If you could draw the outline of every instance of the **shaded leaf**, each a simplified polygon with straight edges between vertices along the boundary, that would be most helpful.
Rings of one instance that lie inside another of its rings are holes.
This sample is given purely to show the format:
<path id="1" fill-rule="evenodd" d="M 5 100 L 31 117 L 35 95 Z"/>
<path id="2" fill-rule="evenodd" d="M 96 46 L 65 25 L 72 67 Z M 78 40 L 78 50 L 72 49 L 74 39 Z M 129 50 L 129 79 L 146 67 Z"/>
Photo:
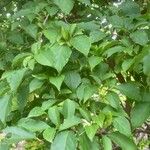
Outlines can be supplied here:
<path id="1" fill-rule="evenodd" d="M 136 128 L 142 125 L 150 115 L 150 103 L 142 102 L 144 103 L 136 103 L 132 110 L 131 111 L 131 123 L 134 129 L 135 128 Z"/>
<path id="2" fill-rule="evenodd" d="M 51 146 L 51 150 L 76 150 L 76 138 L 74 133 L 70 131 L 65 131 L 61 132 L 58 134 L 57 135 L 54 140 L 54 141 Z"/>
<path id="3" fill-rule="evenodd" d="M 137 147 L 133 141 L 134 140 L 132 140 L 124 135 L 118 132 L 112 132 L 114 133 L 110 133 L 108 136 L 110 139 L 122 148 L 122 150 L 137 150 Z"/>
<path id="4" fill-rule="evenodd" d="M 63 0 L 65 1 L 58 0 L 54 0 L 54 2 L 65 14 L 69 14 L 71 10 L 72 10 L 74 5 L 74 1 L 72 0 Z"/>
<path id="5" fill-rule="evenodd" d="M 71 39 L 71 41 L 70 41 L 73 47 L 82 53 L 86 56 L 87 56 L 90 50 L 91 44 L 89 37 L 88 37 L 85 35 L 78 35 L 80 36 L 76 36 Z"/>

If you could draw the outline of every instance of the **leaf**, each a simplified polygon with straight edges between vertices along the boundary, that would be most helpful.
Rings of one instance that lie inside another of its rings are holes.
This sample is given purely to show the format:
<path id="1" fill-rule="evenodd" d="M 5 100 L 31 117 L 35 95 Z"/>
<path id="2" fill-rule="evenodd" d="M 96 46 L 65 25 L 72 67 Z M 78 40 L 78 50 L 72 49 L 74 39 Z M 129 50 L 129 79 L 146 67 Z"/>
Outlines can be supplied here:
<path id="1" fill-rule="evenodd" d="M 48 115 L 50 119 L 52 122 L 53 123 L 56 125 L 59 125 L 60 123 L 60 114 L 58 109 L 57 106 L 52 106 L 54 107 L 49 108 L 48 113 Z"/>
<path id="2" fill-rule="evenodd" d="M 124 83 L 117 86 L 118 91 L 119 89 L 121 93 L 130 98 L 137 101 L 141 99 L 140 90 L 139 88 L 136 84 L 132 83 Z"/>
<path id="3" fill-rule="evenodd" d="M 136 103 L 132 110 L 131 111 L 131 122 L 132 126 L 134 129 L 141 126 L 148 118 L 150 115 L 150 103 L 144 102 L 140 102 L 142 103 Z"/>
<path id="4" fill-rule="evenodd" d="M 76 103 L 73 101 L 69 99 L 68 99 L 64 101 L 63 106 L 63 112 L 64 118 L 70 118 L 74 116 L 75 111 L 76 107 Z"/>
<path id="5" fill-rule="evenodd" d="M 71 89 L 74 90 L 78 87 L 81 82 L 81 78 L 79 74 L 79 73 L 72 71 L 68 72 L 65 74 L 65 81 L 64 79 L 65 84 Z"/>
<path id="6" fill-rule="evenodd" d="M 40 107 L 34 107 L 29 113 L 28 117 L 37 117 L 42 115 L 46 113 L 41 109 L 43 108 Z"/>
<path id="7" fill-rule="evenodd" d="M 57 0 L 53 0 L 56 5 L 66 14 L 69 14 L 70 12 L 73 8 L 74 4 L 74 0 L 63 0 L 65 1 Z"/>
<path id="8" fill-rule="evenodd" d="M 132 1 L 126 1 L 122 3 L 120 7 L 122 13 L 126 15 L 127 16 L 139 15 L 140 13 L 140 8 L 138 4 L 136 2 Z"/>
<path id="9" fill-rule="evenodd" d="M 63 125 L 62 123 L 60 126 L 59 131 L 67 129 L 79 124 L 81 122 L 80 118 L 79 118 L 75 116 L 74 116 L 71 118 L 64 119 Z"/>
<path id="10" fill-rule="evenodd" d="M 92 43 L 97 42 L 101 40 L 106 37 L 105 33 L 99 30 L 95 30 L 91 32 L 90 33 L 90 38 Z"/>
<path id="11" fill-rule="evenodd" d="M 58 7 L 56 6 L 47 6 L 46 9 L 49 15 L 51 16 L 55 15 L 58 11 Z"/>
<path id="12" fill-rule="evenodd" d="M 77 90 L 77 96 L 79 100 L 84 100 L 85 103 L 89 98 L 91 98 L 94 93 L 96 93 L 97 89 L 96 87 L 88 84 L 83 84 L 79 86 Z"/>
<path id="13" fill-rule="evenodd" d="M 76 138 L 74 133 L 70 131 L 64 131 L 62 132 L 61 132 L 58 134 L 57 135 L 54 140 L 54 141 L 51 146 L 51 150 L 76 150 L 77 142 Z"/>
<path id="14" fill-rule="evenodd" d="M 50 83 L 51 83 L 56 86 L 56 87 L 60 92 L 60 88 L 64 80 L 65 76 L 64 75 L 60 75 L 60 76 L 53 77 L 49 77 L 49 79 Z"/>
<path id="15" fill-rule="evenodd" d="M 90 5 L 91 4 L 90 0 L 78 0 L 78 1 L 87 5 Z"/>
<path id="16" fill-rule="evenodd" d="M 131 129 L 129 121 L 124 117 L 120 116 L 116 118 L 115 118 L 113 122 L 114 127 L 121 133 L 127 136 L 131 136 Z"/>
<path id="17" fill-rule="evenodd" d="M 4 124 L 6 121 L 6 119 L 11 109 L 11 104 L 10 95 L 6 95 L 2 97 L 0 97 L 0 119 Z"/>
<path id="18" fill-rule="evenodd" d="M 24 53 L 23 53 L 16 55 L 14 59 L 13 58 L 12 66 L 17 66 L 19 65 L 24 61 L 22 60 L 29 56 L 31 56 L 31 53 L 26 53 L 28 52 Z"/>
<path id="19" fill-rule="evenodd" d="M 22 34 L 16 32 L 12 32 L 9 36 L 8 39 L 11 43 L 16 44 L 20 44 L 20 45 L 24 43 L 24 40 Z"/>
<path id="20" fill-rule="evenodd" d="M 50 28 L 48 29 L 43 31 L 44 35 L 51 43 L 55 43 L 60 36 L 59 34 L 60 34 L 58 29 L 53 27 L 54 28 Z"/>
<path id="21" fill-rule="evenodd" d="M 103 55 L 107 55 L 107 57 L 109 57 L 116 53 L 121 52 L 123 52 L 125 49 L 125 47 L 119 46 L 113 46 L 115 47 L 110 48 L 105 51 Z"/>
<path id="22" fill-rule="evenodd" d="M 79 111 L 83 118 L 90 122 L 91 120 L 91 115 L 89 111 L 85 109 L 80 107 L 79 110 Z"/>
<path id="23" fill-rule="evenodd" d="M 56 100 L 51 99 L 51 100 L 44 101 L 42 104 L 42 107 L 41 107 L 44 111 L 49 109 L 52 105 L 56 103 Z"/>
<path id="24" fill-rule="evenodd" d="M 82 133 L 79 137 L 79 149 L 82 150 L 99 150 L 100 146 L 98 143 L 99 143 L 99 141 L 94 139 L 93 142 L 89 140 L 89 139 L 85 133 Z"/>
<path id="25" fill-rule="evenodd" d="M 105 120 L 105 116 L 104 113 L 100 112 L 99 115 L 96 115 L 92 116 L 93 123 L 97 124 L 100 128 L 102 128 Z"/>
<path id="26" fill-rule="evenodd" d="M 91 56 L 91 58 L 90 56 L 88 60 L 91 70 L 93 70 L 95 66 L 97 66 L 102 60 L 103 59 L 97 56 Z"/>
<path id="27" fill-rule="evenodd" d="M 122 66 L 122 70 L 125 72 L 130 68 L 133 63 L 133 59 L 128 59 L 124 61 L 123 60 Z"/>
<path id="28" fill-rule="evenodd" d="M 114 16 L 110 16 L 109 19 L 109 23 L 112 24 L 113 27 L 116 28 L 123 28 L 124 26 L 123 22 L 124 24 L 123 20 L 124 22 L 123 18 L 122 18 L 117 15 L 112 15 Z"/>
<path id="29" fill-rule="evenodd" d="M 70 41 L 73 47 L 82 53 L 86 56 L 87 56 L 89 52 L 91 47 L 91 43 L 89 37 L 88 37 L 85 35 L 78 35 L 80 36 L 76 36 L 71 39 L 71 41 Z"/>
<path id="30" fill-rule="evenodd" d="M 24 128 L 25 128 L 25 129 L 30 131 L 33 132 L 38 132 L 36 131 L 40 132 L 48 128 L 49 127 L 45 122 L 38 120 L 36 120 L 28 118 L 24 118 L 20 120 L 19 119 L 18 126 Z"/>
<path id="31" fill-rule="evenodd" d="M 26 71 L 26 69 L 22 69 L 18 70 L 14 70 L 9 72 L 5 72 L 2 76 L 2 79 L 6 78 L 6 79 L 10 86 L 12 91 L 16 91 L 17 89 L 21 83 L 23 78 Z"/>
<path id="32" fill-rule="evenodd" d="M 110 139 L 106 136 L 103 136 L 102 138 L 103 146 L 104 150 L 112 150 L 112 143 Z"/>
<path id="33" fill-rule="evenodd" d="M 116 109 L 120 108 L 120 99 L 118 95 L 119 94 L 117 94 L 113 92 L 108 92 L 106 96 L 106 99 L 112 107 Z"/>
<path id="34" fill-rule="evenodd" d="M 85 131 L 90 140 L 93 141 L 93 139 L 99 127 L 97 124 L 94 124 L 90 125 L 88 127 L 88 125 L 84 127 L 85 129 Z"/>
<path id="35" fill-rule="evenodd" d="M 40 88 L 41 88 L 44 83 L 44 82 L 35 78 L 30 82 L 29 87 L 29 91 L 30 93 Z"/>
<path id="36" fill-rule="evenodd" d="M 11 137 L 5 140 L 7 141 L 4 142 L 8 142 L 10 144 L 18 143 L 20 141 L 25 140 L 29 140 L 37 138 L 36 137 L 35 133 L 30 132 L 21 128 L 13 126 L 9 127 L 8 127 L 3 130 L 3 133 L 8 134 L 12 133 L 11 134 Z"/>
<path id="37" fill-rule="evenodd" d="M 52 142 L 54 138 L 56 133 L 56 129 L 54 128 L 48 127 L 50 128 L 46 128 L 48 129 L 44 130 L 43 134 L 43 138 L 49 142 Z"/>
<path id="38" fill-rule="evenodd" d="M 32 24 L 28 25 L 28 26 L 24 28 L 27 33 L 32 37 L 35 39 L 36 39 L 38 31 L 38 29 L 36 25 L 35 24 Z"/>
<path id="39" fill-rule="evenodd" d="M 148 55 L 146 55 L 143 60 L 143 70 L 144 74 L 149 76 L 150 74 L 150 67 L 149 62 L 150 58 L 150 54 Z"/>
<path id="40" fill-rule="evenodd" d="M 114 133 L 110 133 L 108 136 L 110 139 L 122 148 L 122 150 L 137 150 L 137 147 L 133 141 L 129 138 L 122 134 L 118 132 L 112 132 Z"/>
<path id="41" fill-rule="evenodd" d="M 27 103 L 29 96 L 29 87 L 28 83 L 24 83 L 26 84 L 21 84 L 23 85 L 19 87 L 17 97 L 19 109 L 22 113 Z"/>
<path id="42" fill-rule="evenodd" d="M 68 47 L 64 45 L 61 46 L 61 45 L 56 44 L 51 47 L 48 47 L 40 52 L 39 54 L 35 55 L 35 58 L 37 62 L 43 65 L 48 66 L 55 68 L 58 72 L 62 72 L 61 71 L 68 61 L 71 55 L 71 49 Z"/>
<path id="43" fill-rule="evenodd" d="M 143 46 L 147 44 L 149 41 L 148 36 L 146 32 L 141 30 L 138 30 L 130 34 L 130 37 L 134 42 Z"/>

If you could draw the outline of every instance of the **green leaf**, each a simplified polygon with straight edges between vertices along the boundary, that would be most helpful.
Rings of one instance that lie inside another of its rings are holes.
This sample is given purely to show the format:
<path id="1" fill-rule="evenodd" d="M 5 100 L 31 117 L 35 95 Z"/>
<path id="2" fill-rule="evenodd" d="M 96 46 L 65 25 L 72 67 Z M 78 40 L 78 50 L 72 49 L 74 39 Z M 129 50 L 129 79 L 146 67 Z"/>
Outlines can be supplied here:
<path id="1" fill-rule="evenodd" d="M 0 119 L 4 124 L 5 122 L 7 117 L 11 109 L 11 104 L 10 95 L 6 95 L 2 97 L 0 97 Z"/>
<path id="2" fill-rule="evenodd" d="M 6 78 L 8 83 L 9 83 L 10 86 L 12 91 L 16 91 L 19 86 L 21 83 L 23 78 L 26 71 L 26 69 L 21 69 L 19 70 L 14 70 L 9 72 L 5 72 L 2 77 L 2 79 Z"/>
<path id="3" fill-rule="evenodd" d="M 112 143 L 110 139 L 106 136 L 103 136 L 102 138 L 103 146 L 104 150 L 112 150 Z"/>
<path id="4" fill-rule="evenodd" d="M 49 79 L 50 83 L 51 83 L 56 86 L 56 87 L 60 92 L 60 89 L 65 77 L 64 75 L 60 75 L 60 76 L 53 77 L 49 77 Z"/>
<path id="5" fill-rule="evenodd" d="M 149 41 L 148 36 L 146 32 L 141 30 L 139 30 L 135 31 L 135 32 L 130 34 L 130 37 L 134 42 L 143 46 L 147 44 Z"/>
<path id="6" fill-rule="evenodd" d="M 68 72 L 65 74 L 65 81 L 64 79 L 65 84 L 71 89 L 74 90 L 78 87 L 81 82 L 81 78 L 79 74 L 79 73 L 72 71 Z"/>
<path id="7" fill-rule="evenodd" d="M 117 89 L 119 89 L 121 93 L 130 98 L 137 101 L 141 99 L 140 90 L 138 86 L 136 84 L 132 83 L 124 83 L 119 85 L 118 84 Z"/>
<path id="8" fill-rule="evenodd" d="M 105 120 L 105 117 L 104 113 L 100 112 L 99 115 L 96 115 L 92 116 L 93 123 L 95 123 L 101 128 L 102 128 Z"/>
<path id="9" fill-rule="evenodd" d="M 41 107 L 44 111 L 49 109 L 52 105 L 56 103 L 56 100 L 51 99 L 51 100 L 44 101 L 42 104 L 42 107 Z"/>
<path id="10" fill-rule="evenodd" d="M 112 24 L 113 27 L 116 28 L 123 28 L 124 27 L 123 24 L 124 26 L 123 21 L 124 21 L 123 18 L 122 18 L 117 15 L 112 15 L 114 16 L 110 16 L 109 19 L 109 23 Z"/>
<path id="11" fill-rule="evenodd" d="M 120 116 L 116 118 L 115 118 L 113 122 L 114 127 L 121 133 L 127 136 L 131 136 L 131 129 L 129 121 L 124 117 Z"/>
<path id="12" fill-rule="evenodd" d="M 87 5 L 90 5 L 91 4 L 90 0 L 78 0 L 78 1 Z"/>
<path id="13" fill-rule="evenodd" d="M 42 115 L 45 114 L 45 113 L 41 107 L 34 107 L 29 113 L 28 117 L 37 117 Z"/>
<path id="14" fill-rule="evenodd" d="M 45 122 L 38 120 L 36 120 L 28 118 L 24 118 L 20 120 L 19 119 L 18 126 L 26 129 L 32 132 L 36 132 L 39 131 L 40 132 L 48 128 L 49 127 Z"/>
<path id="15" fill-rule="evenodd" d="M 91 120 L 91 116 L 89 111 L 85 109 L 80 107 L 79 110 L 79 111 L 83 118 L 90 122 Z"/>
<path id="16" fill-rule="evenodd" d="M 112 107 L 116 109 L 120 108 L 120 99 L 118 95 L 119 94 L 117 94 L 113 92 L 108 92 L 106 96 L 106 99 Z"/>
<path id="17" fill-rule="evenodd" d="M 22 60 L 29 56 L 31 56 L 31 53 L 22 53 L 17 55 L 16 55 L 14 59 L 13 58 L 12 66 L 15 67 L 13 66 L 18 66 L 24 61 Z"/>
<path id="18" fill-rule="evenodd" d="M 50 28 L 48 29 L 43 31 L 43 32 L 45 36 L 51 43 L 55 43 L 60 36 L 59 34 L 60 34 L 58 29 L 53 27 L 54 28 Z"/>
<path id="19" fill-rule="evenodd" d="M 44 83 L 42 80 L 39 80 L 35 78 L 30 82 L 29 87 L 29 91 L 30 93 L 40 88 L 41 88 Z"/>
<path id="20" fill-rule="evenodd" d="M 54 6 L 47 6 L 46 9 L 49 15 L 51 16 L 55 15 L 58 11 L 59 8 L 58 7 L 53 5 Z"/>
<path id="21" fill-rule="evenodd" d="M 108 136 L 110 139 L 122 148 L 122 150 L 137 150 L 137 147 L 133 141 L 134 140 L 132 140 L 124 135 L 118 132 L 112 132 L 114 133 L 110 133 Z"/>
<path id="22" fill-rule="evenodd" d="M 140 13 L 140 8 L 138 4 L 136 2 L 132 1 L 126 1 L 122 3 L 120 7 L 122 13 L 126 15 L 127 16 L 139 15 Z"/>
<path id="23" fill-rule="evenodd" d="M 80 123 L 81 123 L 81 122 L 80 118 L 79 118 L 75 116 L 74 116 L 71 118 L 64 119 L 63 125 L 62 123 L 60 126 L 59 131 L 67 129 L 77 125 Z"/>
<path id="24" fill-rule="evenodd" d="M 99 127 L 97 124 L 91 124 L 93 125 L 88 125 L 84 127 L 85 129 L 85 131 L 90 140 L 93 141 L 93 139 Z"/>
<path id="25" fill-rule="evenodd" d="M 64 131 L 62 132 L 61 132 L 58 134 L 57 135 L 54 140 L 54 141 L 51 146 L 51 150 L 76 150 L 77 142 L 76 138 L 74 133 L 70 131 Z"/>
<path id="26" fill-rule="evenodd" d="M 143 70 L 144 74 L 145 74 L 149 76 L 150 76 L 150 67 L 149 62 L 150 58 L 150 54 L 148 55 L 146 55 L 143 60 Z"/>
<path id="27" fill-rule="evenodd" d="M 94 139 L 93 142 L 89 140 L 89 139 L 85 133 L 82 133 L 79 137 L 79 149 L 82 150 L 99 150 L 100 146 L 98 143 L 99 141 Z"/>
<path id="28" fill-rule="evenodd" d="M 63 112 L 64 118 L 70 118 L 74 116 L 75 111 L 76 107 L 76 103 L 73 101 L 69 99 L 68 99 L 64 101 L 63 106 Z"/>
<path id="29" fill-rule="evenodd" d="M 46 49 L 42 50 L 39 54 L 35 55 L 35 58 L 37 62 L 43 65 L 48 66 L 55 68 L 58 72 L 62 72 L 61 71 L 68 61 L 71 55 L 71 49 L 68 47 L 64 45 L 61 46 L 61 45 L 56 44 L 51 47 L 48 46 Z"/>
<path id="30" fill-rule="evenodd" d="M 74 0 L 63 0 L 65 1 L 57 0 L 53 0 L 54 2 L 62 11 L 63 12 L 66 14 L 69 14 L 70 12 L 73 8 L 74 4 Z"/>
<path id="31" fill-rule="evenodd" d="M 89 84 L 83 84 L 79 86 L 77 90 L 77 96 L 79 100 L 84 100 L 85 103 L 89 98 L 91 98 L 94 93 L 96 93 L 97 89 L 96 87 Z"/>
<path id="32" fill-rule="evenodd" d="M 27 103 L 29 96 L 29 87 L 28 83 L 24 84 L 21 84 L 23 85 L 19 87 L 17 97 L 19 109 L 21 112 L 23 111 Z"/>
<path id="33" fill-rule="evenodd" d="M 133 59 L 128 59 L 124 61 L 123 60 L 122 66 L 122 70 L 125 72 L 130 68 L 133 63 Z"/>
<path id="34" fill-rule="evenodd" d="M 28 26 L 24 28 L 27 33 L 32 37 L 35 39 L 36 39 L 38 31 L 38 29 L 36 25 L 35 24 L 32 24 L 28 25 Z"/>
<path id="35" fill-rule="evenodd" d="M 20 45 L 24 43 L 24 40 L 22 34 L 15 32 L 17 33 L 14 32 L 9 35 L 8 40 L 12 43 L 16 44 L 20 44 Z"/>
<path id="36" fill-rule="evenodd" d="M 5 140 L 5 142 L 11 144 L 18 143 L 20 141 L 24 140 L 28 140 L 35 139 L 36 138 L 35 133 L 33 133 L 18 127 L 16 127 L 10 126 L 12 127 L 8 127 L 3 130 L 3 133 L 7 134 L 11 134 L 11 137 Z"/>
<path id="37" fill-rule="evenodd" d="M 107 55 L 107 57 L 109 57 L 116 53 L 121 52 L 123 52 L 125 49 L 125 47 L 119 46 L 113 46 L 115 47 L 110 48 L 105 51 L 103 55 Z"/>
<path id="38" fill-rule="evenodd" d="M 102 58 L 97 56 L 91 56 L 91 58 L 90 56 L 88 60 L 91 70 L 93 70 L 95 66 L 97 66 L 102 60 Z"/>
<path id="39" fill-rule="evenodd" d="M 148 118 L 150 115 L 150 103 L 144 102 L 140 102 L 142 103 L 136 103 L 132 110 L 131 111 L 131 122 L 132 126 L 134 129 L 141 126 Z"/>
<path id="40" fill-rule="evenodd" d="M 46 128 L 48 129 L 44 130 L 43 134 L 43 138 L 49 142 L 52 142 L 54 138 L 56 133 L 56 129 L 54 128 L 48 127 L 50 128 Z"/>
<path id="41" fill-rule="evenodd" d="M 99 30 L 95 30 L 91 32 L 90 31 L 90 35 L 91 43 L 97 42 L 101 40 L 106 37 L 105 33 Z"/>
<path id="42" fill-rule="evenodd" d="M 78 35 L 80 36 L 76 36 L 71 39 L 71 41 L 70 41 L 73 47 L 82 53 L 86 56 L 87 56 L 89 52 L 91 47 L 91 43 L 89 37 L 88 37 L 85 35 Z"/>
<path id="43" fill-rule="evenodd" d="M 57 106 L 52 106 L 54 107 L 49 108 L 48 113 L 48 115 L 50 119 L 52 122 L 53 123 L 56 125 L 59 125 L 60 123 L 60 114 L 58 109 Z"/>

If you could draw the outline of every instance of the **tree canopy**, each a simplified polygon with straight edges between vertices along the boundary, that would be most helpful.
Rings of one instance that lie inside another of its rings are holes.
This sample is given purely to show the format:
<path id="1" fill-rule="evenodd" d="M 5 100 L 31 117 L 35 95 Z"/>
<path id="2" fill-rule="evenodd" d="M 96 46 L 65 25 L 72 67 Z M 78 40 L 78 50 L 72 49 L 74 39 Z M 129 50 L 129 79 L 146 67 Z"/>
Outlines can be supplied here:
<path id="1" fill-rule="evenodd" d="M 34 149 L 69 150 L 132 150 L 143 149 L 143 147 L 149 145 L 150 127 L 150 4 L 148 0 L 123 0 L 119 1 L 103 0 L 9 0 L 0 2 L 0 127 L 1 131 L 0 136 L 0 150 L 8 150 L 20 141 L 27 141 L 25 142 L 37 141 L 44 146 L 38 148 L 38 144 Z"/>

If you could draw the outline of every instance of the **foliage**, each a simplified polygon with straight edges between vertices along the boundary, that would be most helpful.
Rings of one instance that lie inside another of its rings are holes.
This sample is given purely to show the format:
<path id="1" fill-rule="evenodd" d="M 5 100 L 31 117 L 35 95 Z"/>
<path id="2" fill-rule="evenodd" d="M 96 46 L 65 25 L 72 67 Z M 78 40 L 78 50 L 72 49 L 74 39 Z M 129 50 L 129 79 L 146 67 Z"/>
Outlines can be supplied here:
<path id="1" fill-rule="evenodd" d="M 114 2 L 106 0 L 102 1 L 96 0 L 36 0 L 26 1 L 28 0 L 16 1 L 0 1 L 1 8 L 0 13 L 0 107 L 0 125 L 2 137 L 0 135 L 0 149 L 5 150 L 9 149 L 12 145 L 24 140 L 28 142 L 38 140 L 44 144 L 44 149 L 59 150 L 74 150 L 78 149 L 83 150 L 98 150 L 102 149 L 107 150 L 116 149 L 133 150 L 144 147 L 139 144 L 149 143 L 138 138 L 139 133 L 143 132 L 148 134 L 150 127 L 148 120 L 150 116 L 150 67 L 149 63 L 150 59 L 150 3 L 147 1 L 133 1 L 127 0 L 119 2 Z M 140 130 L 143 125 L 144 129 Z"/>

